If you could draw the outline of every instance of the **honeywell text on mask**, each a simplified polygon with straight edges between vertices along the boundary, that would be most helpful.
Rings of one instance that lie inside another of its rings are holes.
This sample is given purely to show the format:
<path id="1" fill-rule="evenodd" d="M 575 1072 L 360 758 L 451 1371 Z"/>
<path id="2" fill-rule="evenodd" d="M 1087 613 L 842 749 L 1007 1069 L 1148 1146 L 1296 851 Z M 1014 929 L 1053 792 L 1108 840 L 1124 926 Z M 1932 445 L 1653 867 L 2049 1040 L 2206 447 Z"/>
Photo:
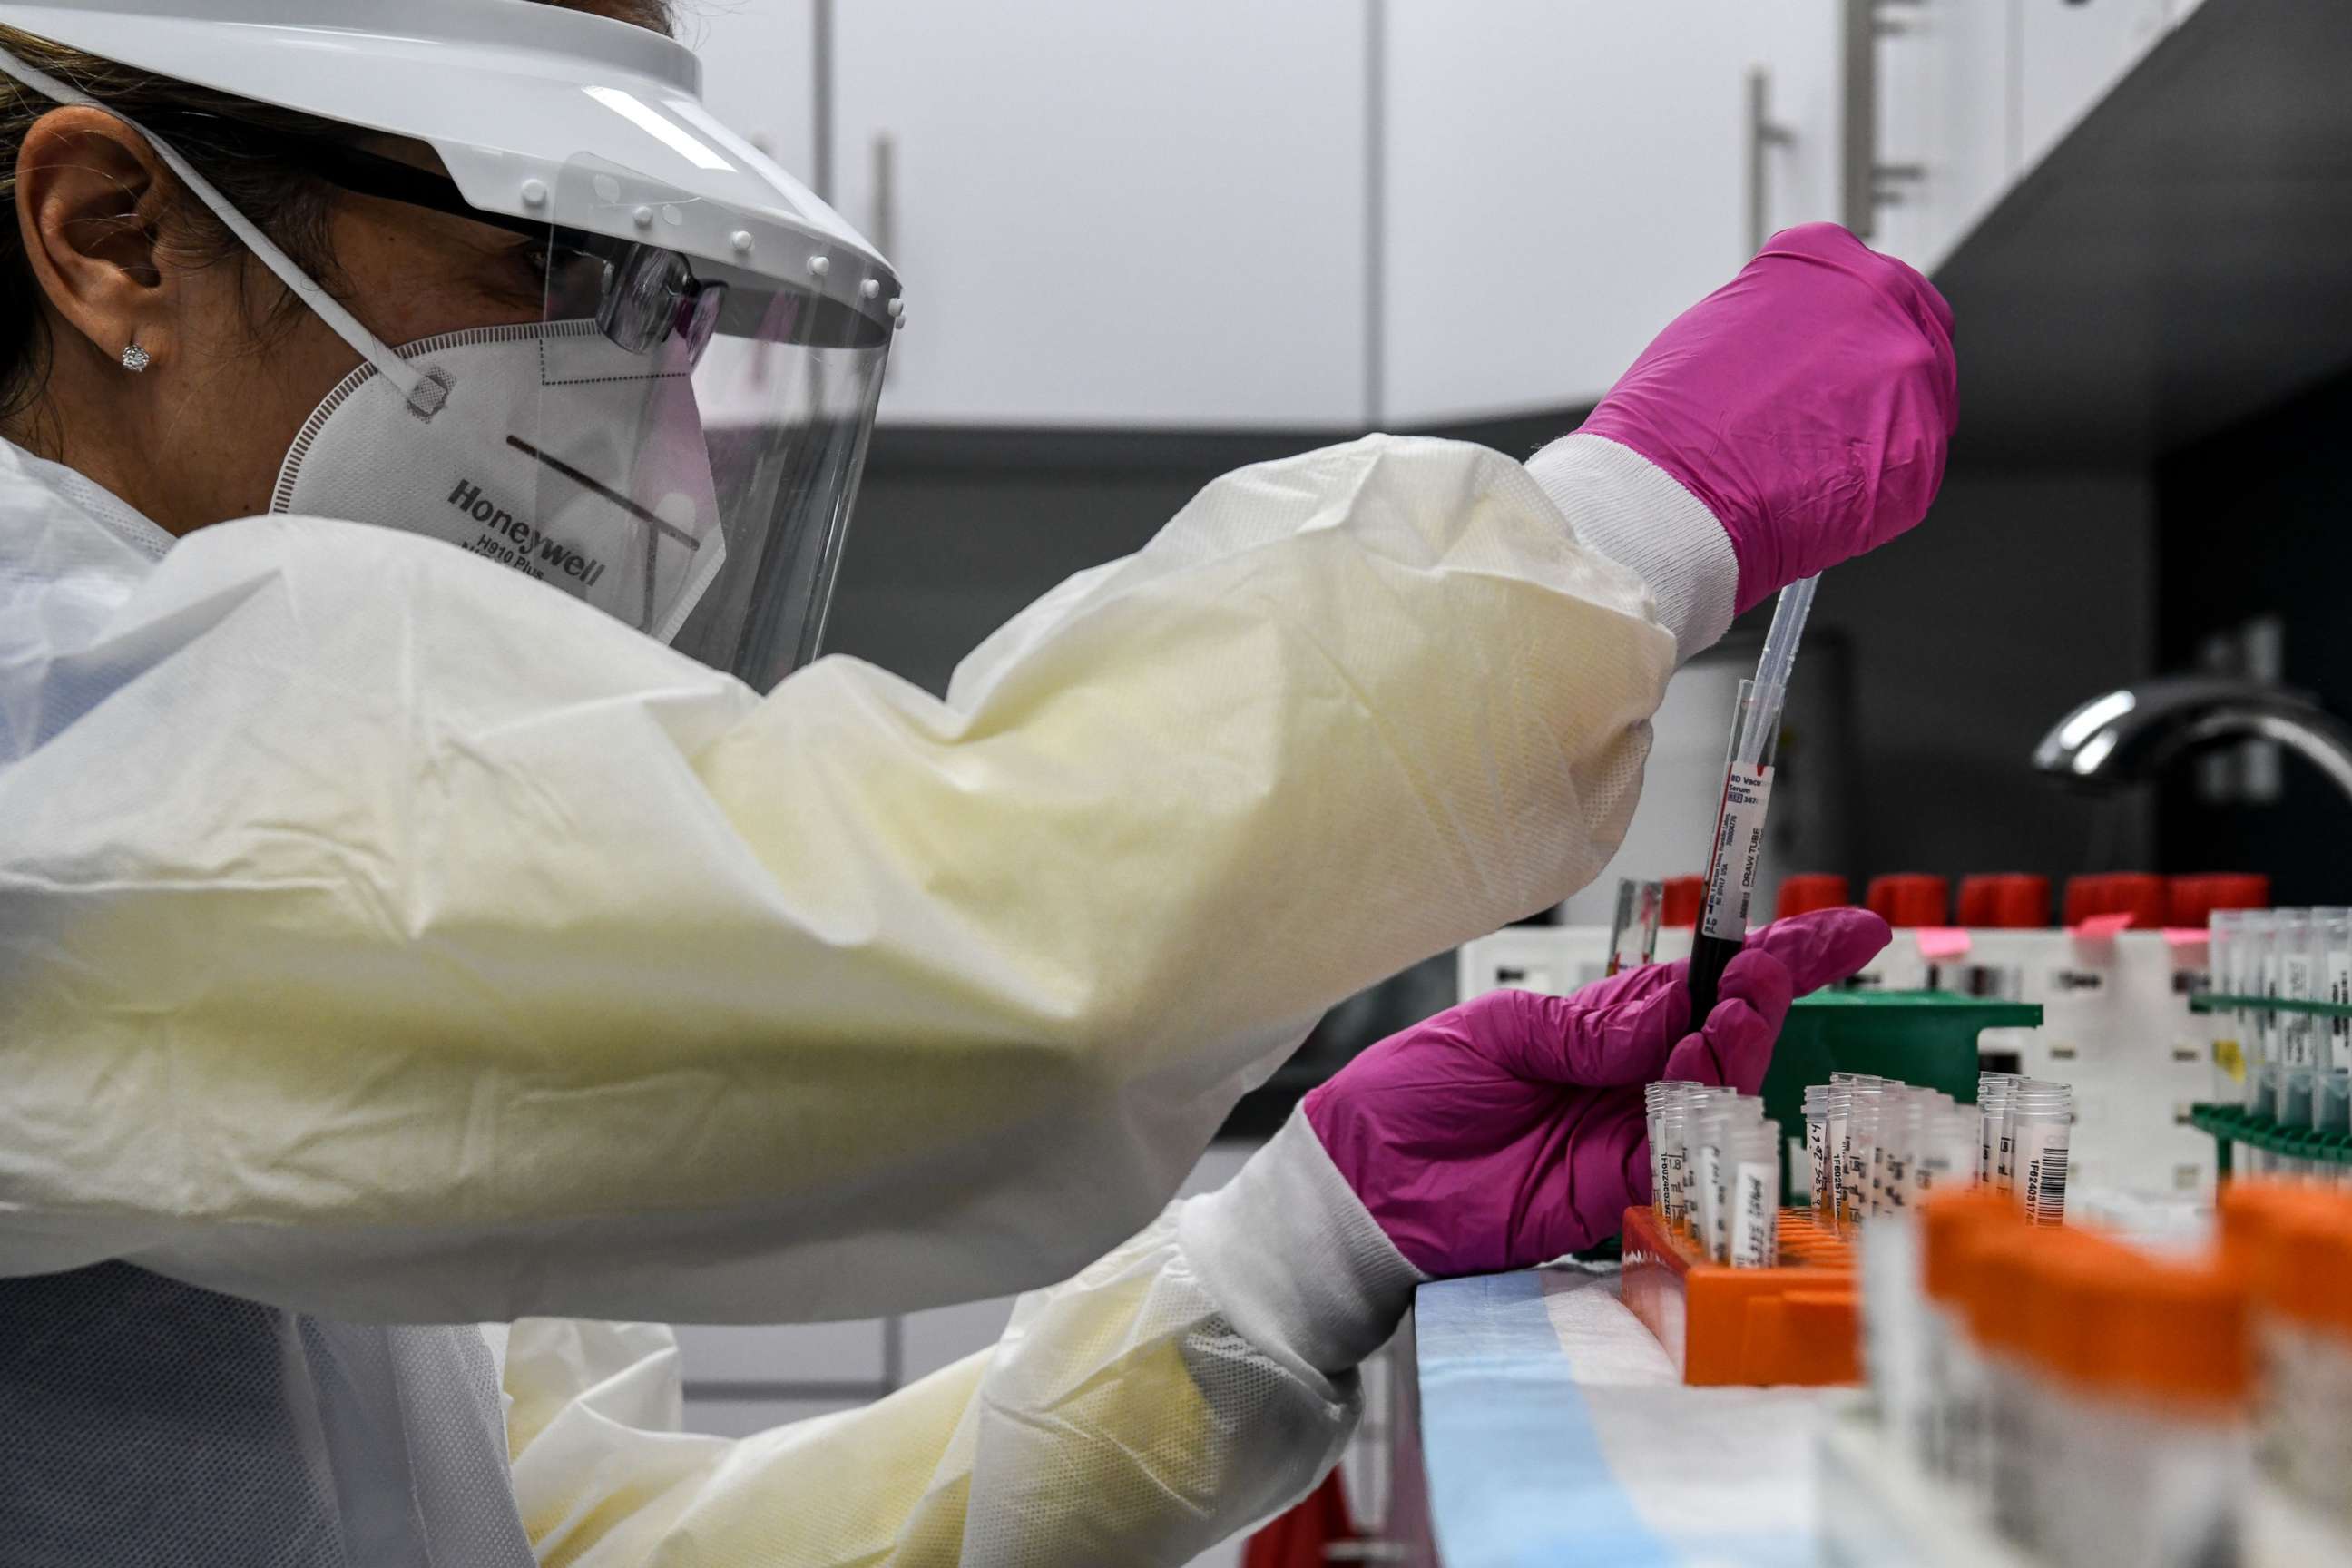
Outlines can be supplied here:
<path id="1" fill-rule="evenodd" d="M 583 588 L 593 586 L 604 574 L 606 565 L 543 534 L 486 498 L 478 484 L 460 479 L 447 503 L 483 525 L 483 533 L 462 548 L 546 581 L 552 574 L 572 581 Z"/>

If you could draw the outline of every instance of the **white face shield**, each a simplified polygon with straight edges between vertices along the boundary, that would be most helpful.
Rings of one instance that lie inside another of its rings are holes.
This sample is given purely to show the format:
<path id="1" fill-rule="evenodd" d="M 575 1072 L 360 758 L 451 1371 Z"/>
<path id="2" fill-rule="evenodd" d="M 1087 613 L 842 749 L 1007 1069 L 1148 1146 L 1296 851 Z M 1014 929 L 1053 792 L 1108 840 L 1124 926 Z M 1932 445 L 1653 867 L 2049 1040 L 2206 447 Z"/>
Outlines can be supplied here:
<path id="1" fill-rule="evenodd" d="M 543 307 L 397 347 L 384 343 L 226 201 L 173 147 L 173 124 L 139 125 L 177 177 L 362 359 L 305 423 L 285 456 L 270 510 L 389 526 L 433 536 L 573 596 L 763 690 L 815 655 L 901 303 L 891 269 L 835 213 L 700 108 L 686 51 L 640 30 L 547 7 L 492 8 L 457 0 L 416 0 L 394 31 L 360 0 L 86 0 L 30 7 L 21 24 L 94 53 L 354 127 L 352 140 L 282 137 L 287 159 L 337 187 L 504 229 L 543 269 Z M 353 144 L 365 129 L 426 141 L 449 174 L 383 157 Z M 61 103 L 90 103 L 81 92 L 0 50 L 0 70 Z M 320 50 L 321 38 L 346 37 L 359 47 Z"/>

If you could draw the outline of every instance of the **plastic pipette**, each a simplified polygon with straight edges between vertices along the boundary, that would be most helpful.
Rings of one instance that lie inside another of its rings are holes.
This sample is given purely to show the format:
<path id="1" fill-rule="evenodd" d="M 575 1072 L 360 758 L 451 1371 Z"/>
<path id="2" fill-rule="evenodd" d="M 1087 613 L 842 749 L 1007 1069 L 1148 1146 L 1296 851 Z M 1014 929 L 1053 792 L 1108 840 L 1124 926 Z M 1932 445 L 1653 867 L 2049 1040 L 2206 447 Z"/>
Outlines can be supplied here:
<path id="1" fill-rule="evenodd" d="M 1692 1028 L 1699 1029 L 1715 1005 L 1722 970 L 1744 945 L 1754 880 L 1759 863 L 1788 681 L 1818 582 L 1814 576 L 1790 584 L 1781 591 L 1767 632 L 1755 678 L 1741 683 L 1727 762 L 1726 782 L 1710 849 L 1705 895 L 1688 968 Z"/>

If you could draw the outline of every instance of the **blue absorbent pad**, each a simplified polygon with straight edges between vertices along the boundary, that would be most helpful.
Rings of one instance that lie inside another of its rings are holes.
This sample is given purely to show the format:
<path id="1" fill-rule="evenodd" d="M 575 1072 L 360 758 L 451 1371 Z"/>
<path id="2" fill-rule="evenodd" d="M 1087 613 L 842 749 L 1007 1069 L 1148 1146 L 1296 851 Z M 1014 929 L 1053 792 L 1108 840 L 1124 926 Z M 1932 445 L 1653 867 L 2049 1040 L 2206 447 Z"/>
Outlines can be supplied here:
<path id="1" fill-rule="evenodd" d="M 1564 1268 L 1455 1280 L 1423 1287 L 1416 1306 L 1422 1436 L 1433 1524 L 1445 1568 L 1556 1568 L 1559 1565 L 1797 1565 L 1815 1562 L 1815 1448 L 1826 1395 L 1824 1390 L 1685 1388 L 1664 1352 L 1618 1299 L 1615 1275 Z"/>

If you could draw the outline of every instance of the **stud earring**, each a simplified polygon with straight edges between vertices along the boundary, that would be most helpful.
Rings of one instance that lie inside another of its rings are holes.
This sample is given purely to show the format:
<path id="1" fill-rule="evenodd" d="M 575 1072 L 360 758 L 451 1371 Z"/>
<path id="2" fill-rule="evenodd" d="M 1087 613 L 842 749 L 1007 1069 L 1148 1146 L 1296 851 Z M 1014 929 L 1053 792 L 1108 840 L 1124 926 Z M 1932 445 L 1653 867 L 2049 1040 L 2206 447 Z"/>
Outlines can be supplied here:
<path id="1" fill-rule="evenodd" d="M 133 342 L 123 349 L 121 358 L 121 362 L 124 369 L 134 374 L 142 372 L 149 367 L 152 358 L 148 350 Z"/>

